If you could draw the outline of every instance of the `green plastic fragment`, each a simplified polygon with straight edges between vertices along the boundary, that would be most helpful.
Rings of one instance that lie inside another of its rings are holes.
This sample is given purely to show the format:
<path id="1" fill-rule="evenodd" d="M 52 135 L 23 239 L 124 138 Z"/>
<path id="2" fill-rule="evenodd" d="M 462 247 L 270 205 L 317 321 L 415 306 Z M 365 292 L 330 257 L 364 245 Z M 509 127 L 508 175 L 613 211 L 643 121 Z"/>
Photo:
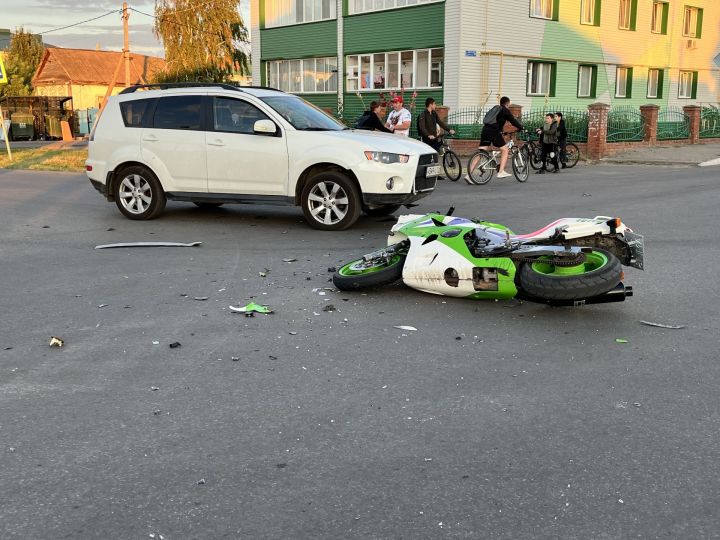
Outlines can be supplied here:
<path id="1" fill-rule="evenodd" d="M 617 338 L 615 340 L 616 343 L 625 344 L 623 343 L 628 343 L 628 341 L 627 339 Z"/>
<path id="2" fill-rule="evenodd" d="M 236 312 L 247 313 L 255 312 L 267 314 L 273 311 L 266 306 L 251 302 L 243 307 L 239 307 L 229 306 L 229 309 Z"/>

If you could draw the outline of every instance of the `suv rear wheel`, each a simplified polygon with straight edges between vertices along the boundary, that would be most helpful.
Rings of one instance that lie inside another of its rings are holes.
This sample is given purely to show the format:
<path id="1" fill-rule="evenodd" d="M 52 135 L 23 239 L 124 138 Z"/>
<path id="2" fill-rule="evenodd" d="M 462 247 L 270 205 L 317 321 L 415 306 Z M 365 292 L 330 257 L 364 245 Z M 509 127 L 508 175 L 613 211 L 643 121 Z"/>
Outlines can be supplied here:
<path id="1" fill-rule="evenodd" d="M 161 185 L 152 171 L 142 165 L 134 165 L 123 169 L 117 173 L 117 178 L 114 184 L 114 196 L 117 207 L 125 217 L 134 220 L 147 220 L 156 217 L 164 208 L 166 204 L 166 197 Z"/>
<path id="2" fill-rule="evenodd" d="M 303 188 L 301 196 L 301 203 L 304 215 L 311 227 L 322 230 L 342 230 L 347 228 L 357 221 L 361 211 L 361 205 L 360 196 L 354 182 L 343 173 L 332 171 L 320 173 L 312 177 Z"/>

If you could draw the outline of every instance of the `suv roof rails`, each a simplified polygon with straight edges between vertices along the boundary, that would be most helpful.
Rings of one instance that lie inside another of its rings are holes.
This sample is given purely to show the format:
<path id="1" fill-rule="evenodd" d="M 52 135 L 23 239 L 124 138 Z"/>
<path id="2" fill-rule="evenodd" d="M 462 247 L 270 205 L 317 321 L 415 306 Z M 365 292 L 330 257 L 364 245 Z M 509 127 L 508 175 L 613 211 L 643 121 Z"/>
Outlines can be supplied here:
<path id="1" fill-rule="evenodd" d="M 119 94 L 128 94 L 133 93 L 140 89 L 146 89 L 156 88 L 162 90 L 173 88 L 211 87 L 216 87 L 228 90 L 243 92 L 243 88 L 263 89 L 281 92 L 283 91 L 271 87 L 259 86 L 242 86 L 225 83 L 207 82 L 169 82 L 167 83 L 159 83 L 135 85 L 123 89 Z"/>

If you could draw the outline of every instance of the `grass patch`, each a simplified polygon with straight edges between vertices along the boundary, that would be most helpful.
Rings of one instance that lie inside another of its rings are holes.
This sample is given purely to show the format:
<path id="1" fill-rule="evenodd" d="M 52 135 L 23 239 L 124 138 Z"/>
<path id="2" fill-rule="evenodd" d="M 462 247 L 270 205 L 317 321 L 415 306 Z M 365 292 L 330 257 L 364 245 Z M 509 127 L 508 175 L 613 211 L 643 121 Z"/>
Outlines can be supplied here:
<path id="1" fill-rule="evenodd" d="M 84 163 L 87 158 L 87 149 L 69 149 L 35 148 L 33 149 L 18 149 L 12 151 L 13 161 L 9 160 L 6 151 L 0 152 L 0 168 L 15 169 L 24 169 L 48 171 L 57 171 L 80 172 L 84 171 L 85 167 Z"/>

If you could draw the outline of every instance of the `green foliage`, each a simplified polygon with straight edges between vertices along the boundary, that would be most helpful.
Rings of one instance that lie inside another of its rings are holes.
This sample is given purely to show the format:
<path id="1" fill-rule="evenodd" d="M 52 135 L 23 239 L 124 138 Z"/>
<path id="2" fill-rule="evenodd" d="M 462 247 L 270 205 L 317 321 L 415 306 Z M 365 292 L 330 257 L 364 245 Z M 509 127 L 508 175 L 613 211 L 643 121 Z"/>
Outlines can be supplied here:
<path id="1" fill-rule="evenodd" d="M 26 31 L 21 27 L 12 36 L 6 54 L 5 63 L 9 84 L 0 86 L 0 95 L 15 96 L 27 96 L 32 94 L 31 80 L 44 52 L 44 47 L 39 38 Z"/>
<path id="2" fill-rule="evenodd" d="M 186 82 L 225 82 L 234 74 L 245 75 L 249 73 L 249 58 L 246 47 L 248 40 L 247 30 L 238 10 L 238 0 L 218 0 L 209 4 L 204 0 L 157 0 L 155 10 L 156 19 L 154 34 L 164 42 L 167 67 L 165 72 L 156 76 L 155 82 L 181 81 Z"/>

